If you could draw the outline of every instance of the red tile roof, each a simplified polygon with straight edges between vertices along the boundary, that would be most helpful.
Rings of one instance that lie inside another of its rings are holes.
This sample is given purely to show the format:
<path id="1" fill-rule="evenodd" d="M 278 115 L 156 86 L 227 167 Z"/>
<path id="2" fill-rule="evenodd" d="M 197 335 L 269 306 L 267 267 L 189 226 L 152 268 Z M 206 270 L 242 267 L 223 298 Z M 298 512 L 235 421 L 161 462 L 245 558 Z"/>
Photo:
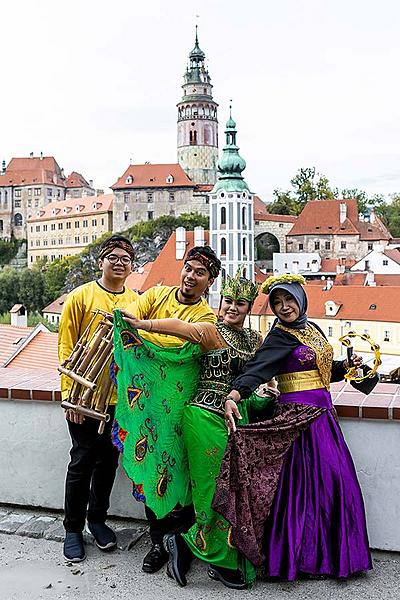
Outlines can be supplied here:
<path id="1" fill-rule="evenodd" d="M 81 187 L 90 188 L 91 186 L 81 174 L 76 172 L 72 172 L 67 178 L 65 181 L 65 186 L 68 188 L 79 188 Z"/>
<path id="2" fill-rule="evenodd" d="M 400 249 L 396 248 L 394 249 L 385 249 L 384 252 L 385 256 L 386 256 L 394 261 L 398 264 L 400 264 Z"/>
<path id="3" fill-rule="evenodd" d="M 314 235 L 318 234 L 355 235 L 359 234 L 361 240 L 389 240 L 392 236 L 377 217 L 374 223 L 365 222 L 359 220 L 357 201 L 352 199 L 344 200 L 321 200 L 311 201 L 307 203 L 288 235 Z M 340 223 L 340 204 L 346 204 L 347 210 L 347 215 L 343 223 Z"/>
<path id="4" fill-rule="evenodd" d="M 19 185 L 48 184 L 65 187 L 65 177 L 54 157 L 33 157 L 31 158 L 13 158 L 7 166 L 5 174 L 0 175 L 0 186 Z"/>
<path id="5" fill-rule="evenodd" d="M 321 258 L 321 272 L 336 272 L 338 265 L 345 266 L 345 268 L 351 268 L 356 262 L 356 260 L 347 257 L 345 258 Z"/>
<path id="6" fill-rule="evenodd" d="M 291 215 L 280 215 L 269 213 L 267 206 L 256 194 L 253 199 L 253 212 L 254 220 L 261 221 L 281 222 L 294 223 L 298 217 Z"/>
<path id="7" fill-rule="evenodd" d="M 63 306 L 63 305 L 68 294 L 64 293 L 66 294 L 63 294 L 58 298 L 54 301 L 45 307 L 42 311 L 42 313 L 46 313 L 61 314 Z"/>
<path id="8" fill-rule="evenodd" d="M 387 274 L 389 275 L 383 274 L 375 274 L 374 277 L 377 286 L 400 286 L 400 274 Z"/>
<path id="9" fill-rule="evenodd" d="M 150 270 L 142 286 L 138 290 L 143 292 L 153 286 L 159 285 L 174 286 L 179 284 L 180 280 L 180 275 L 183 265 L 183 260 L 176 260 L 176 233 L 173 232 L 165 245 L 151 266 Z M 194 246 L 194 231 L 186 231 L 186 244 L 187 250 Z M 209 236 L 209 232 L 205 230 L 205 242 L 208 243 Z"/>
<path id="10" fill-rule="evenodd" d="M 6 324 L 0 324 L 0 366 L 2 366 L 7 359 L 17 350 L 26 339 L 33 329 L 32 327 L 18 327 Z"/>
<path id="11" fill-rule="evenodd" d="M 140 291 L 144 290 L 145 283 L 148 276 L 153 266 L 154 262 L 148 262 L 142 267 L 140 271 L 135 271 L 130 274 L 126 280 L 125 285 L 131 289 L 135 290 Z"/>
<path id="12" fill-rule="evenodd" d="M 307 311 L 310 319 L 321 319 L 326 318 L 338 320 L 346 320 L 351 321 L 358 320 L 367 321 L 400 322 L 400 304 L 399 299 L 400 291 L 400 287 L 380 286 L 376 287 L 349 285 L 335 285 L 328 291 L 323 291 L 320 286 L 312 285 L 307 285 L 306 289 L 309 307 Z M 341 305 L 339 310 L 335 316 L 331 315 L 328 318 L 325 314 L 325 302 L 330 300 L 334 301 L 337 304 Z M 270 308 L 268 308 L 266 314 L 272 315 Z M 375 309 L 369 308 L 375 304 Z"/>
<path id="13" fill-rule="evenodd" d="M 94 196 L 89 196 L 78 198 L 72 198 L 65 200 L 51 202 L 39 211 L 39 215 L 34 215 L 28 219 L 28 222 L 42 221 L 45 220 L 70 217 L 108 212 L 112 212 L 113 194 L 104 194 L 106 195 Z M 77 211 L 77 207 L 79 207 L 79 211 Z M 53 215 L 53 210 L 55 211 Z"/>
<path id="14" fill-rule="evenodd" d="M 123 189 L 153 188 L 168 187 L 174 188 L 179 187 L 190 187 L 195 188 L 197 184 L 193 183 L 179 164 L 144 164 L 142 165 L 130 165 L 116 183 L 111 186 L 112 190 Z M 172 176 L 173 180 L 170 184 L 166 181 L 169 176 Z M 132 183 L 127 183 L 127 179 L 132 177 Z"/>
<path id="15" fill-rule="evenodd" d="M 46 331 L 39 331 L 37 335 L 24 347 L 21 350 L 7 365 L 7 368 L 12 368 L 19 367 L 29 369 L 35 369 L 56 370 L 58 365 L 57 346 L 57 334 Z"/>

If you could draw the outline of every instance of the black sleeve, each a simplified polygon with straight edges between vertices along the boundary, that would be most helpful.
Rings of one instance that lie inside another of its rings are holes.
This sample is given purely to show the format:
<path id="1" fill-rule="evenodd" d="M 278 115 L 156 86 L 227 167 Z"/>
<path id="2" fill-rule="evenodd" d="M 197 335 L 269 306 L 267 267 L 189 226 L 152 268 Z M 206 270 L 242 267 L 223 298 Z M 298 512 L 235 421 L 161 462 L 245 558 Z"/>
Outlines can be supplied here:
<path id="1" fill-rule="evenodd" d="M 299 345 L 299 341 L 293 336 L 278 328 L 274 328 L 267 336 L 255 355 L 245 366 L 242 374 L 237 377 L 233 383 L 232 388 L 238 391 L 242 398 L 248 398 L 255 389 L 263 383 L 267 382 L 275 376 L 279 370 L 281 362 Z"/>
<path id="2" fill-rule="evenodd" d="M 335 382 L 342 381 L 346 372 L 346 370 L 344 367 L 344 362 L 343 360 L 337 361 L 339 360 L 334 360 L 332 364 L 331 381 L 331 382 Z"/>

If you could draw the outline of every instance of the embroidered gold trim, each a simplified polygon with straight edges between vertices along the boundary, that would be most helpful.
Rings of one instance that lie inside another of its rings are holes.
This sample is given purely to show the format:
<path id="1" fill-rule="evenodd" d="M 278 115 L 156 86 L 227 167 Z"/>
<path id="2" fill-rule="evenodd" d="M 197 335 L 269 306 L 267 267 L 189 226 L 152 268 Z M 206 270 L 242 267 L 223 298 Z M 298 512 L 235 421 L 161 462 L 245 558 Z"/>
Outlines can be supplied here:
<path id="1" fill-rule="evenodd" d="M 297 338 L 301 343 L 311 348 L 316 353 L 316 364 L 324 387 L 329 390 L 330 386 L 333 355 L 333 348 L 320 332 L 312 325 L 309 322 L 304 329 L 296 329 L 285 326 L 279 323 L 275 326 Z"/>
<path id="2" fill-rule="evenodd" d="M 295 372 L 277 375 L 278 386 L 280 393 L 288 393 L 316 389 L 320 389 L 325 387 L 321 379 L 320 372 L 316 369 L 305 371 Z"/>

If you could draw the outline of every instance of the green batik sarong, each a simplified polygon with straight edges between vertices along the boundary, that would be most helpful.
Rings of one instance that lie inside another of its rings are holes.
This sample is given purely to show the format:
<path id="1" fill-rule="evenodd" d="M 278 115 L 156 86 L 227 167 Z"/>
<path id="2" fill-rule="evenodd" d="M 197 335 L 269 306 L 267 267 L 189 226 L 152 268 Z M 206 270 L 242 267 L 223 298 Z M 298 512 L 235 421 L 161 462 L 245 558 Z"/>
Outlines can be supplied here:
<path id="1" fill-rule="evenodd" d="M 227 444 L 228 434 L 223 417 L 198 406 L 188 405 L 184 411 L 183 429 L 184 439 L 188 454 L 193 503 L 197 521 L 183 537 L 194 555 L 200 559 L 217 566 L 235 570 L 241 570 L 247 583 L 252 584 L 257 576 L 255 568 L 231 543 L 231 528 L 228 522 L 211 508 L 221 464 Z M 242 417 L 240 424 L 245 426 L 249 421 L 249 412 L 258 413 L 270 402 L 271 398 L 262 398 L 254 394 L 249 399 L 240 403 L 239 407 Z"/>
<path id="2" fill-rule="evenodd" d="M 178 505 L 185 506 L 191 503 L 191 495 L 187 456 L 182 433 L 183 408 L 194 395 L 198 379 L 200 347 L 189 342 L 179 347 L 161 348 L 144 339 L 122 319 L 118 309 L 114 314 L 114 358 L 116 363 L 118 396 L 113 431 L 113 441 L 122 453 L 122 464 L 128 476 L 133 482 L 133 494 L 136 499 L 143 502 L 160 518 L 164 517 Z"/>

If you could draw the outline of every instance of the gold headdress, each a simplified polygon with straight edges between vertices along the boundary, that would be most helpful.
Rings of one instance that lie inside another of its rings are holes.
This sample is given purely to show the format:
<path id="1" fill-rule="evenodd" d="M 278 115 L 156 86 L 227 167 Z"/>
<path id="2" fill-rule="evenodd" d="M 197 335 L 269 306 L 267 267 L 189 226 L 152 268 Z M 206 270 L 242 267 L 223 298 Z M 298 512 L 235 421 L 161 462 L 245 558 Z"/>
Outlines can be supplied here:
<path id="1" fill-rule="evenodd" d="M 302 285 L 306 285 L 306 280 L 302 275 L 294 274 L 281 274 L 283 275 L 271 276 L 266 279 L 261 286 L 261 291 L 266 294 L 269 294 L 274 286 L 278 284 L 284 284 L 298 283 Z"/>
<path id="2" fill-rule="evenodd" d="M 225 297 L 229 297 L 235 300 L 243 299 L 251 303 L 253 302 L 258 294 L 259 286 L 255 283 L 245 278 L 240 276 L 242 270 L 239 268 L 234 278 L 228 275 L 221 287 L 221 296 Z"/>

